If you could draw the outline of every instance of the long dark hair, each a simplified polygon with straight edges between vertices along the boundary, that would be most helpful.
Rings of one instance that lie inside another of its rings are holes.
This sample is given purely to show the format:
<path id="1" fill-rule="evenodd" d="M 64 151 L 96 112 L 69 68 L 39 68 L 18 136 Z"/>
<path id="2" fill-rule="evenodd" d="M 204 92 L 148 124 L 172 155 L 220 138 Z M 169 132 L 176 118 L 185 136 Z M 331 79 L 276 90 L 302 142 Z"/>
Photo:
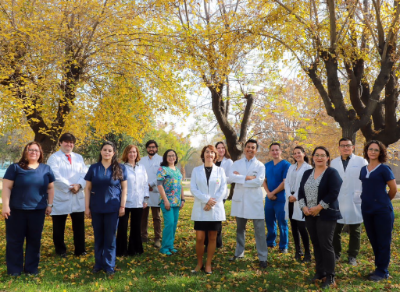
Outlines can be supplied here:
<path id="1" fill-rule="evenodd" d="M 161 164 L 159 165 L 161 166 L 168 167 L 169 165 L 167 160 L 167 156 L 168 152 L 172 152 L 171 151 L 175 153 L 176 159 L 174 163 L 175 166 L 178 162 L 178 156 L 175 150 L 171 149 L 167 149 L 163 155 L 163 160 Z"/>
<path id="2" fill-rule="evenodd" d="M 330 164 L 330 154 L 327 148 L 323 146 L 319 146 L 315 148 L 312 153 L 312 157 L 313 157 L 316 151 L 319 150 L 323 150 L 327 156 L 328 158 L 327 165 L 329 168 Z M 315 169 L 315 165 L 313 159 L 312 161 L 312 165 Z"/>
<path id="3" fill-rule="evenodd" d="M 303 147 L 301 146 L 297 146 L 292 150 L 295 151 L 293 150 L 298 149 L 305 154 L 304 159 L 305 162 L 308 163 L 309 163 L 309 159 Z M 296 164 L 296 162 L 297 162 L 294 158 Z"/>
<path id="4" fill-rule="evenodd" d="M 385 163 L 387 160 L 387 150 L 385 146 L 381 141 L 376 140 L 372 140 L 368 142 L 367 142 L 364 147 L 363 154 L 364 157 L 369 163 L 368 150 L 371 144 L 377 144 L 379 148 L 380 152 L 379 151 L 378 161 L 381 163 Z"/>
<path id="5" fill-rule="evenodd" d="M 111 146 L 113 148 L 114 154 L 111 161 L 112 171 L 113 172 L 112 175 L 113 180 L 123 180 L 123 174 L 122 169 L 119 163 L 118 162 L 118 158 L 117 160 L 118 155 L 116 147 L 114 143 L 109 141 L 107 141 L 103 143 L 100 149 L 100 151 L 107 145 Z M 102 157 L 100 152 L 98 162 L 100 162 L 102 161 Z"/>
<path id="6" fill-rule="evenodd" d="M 219 144 L 222 144 L 223 145 L 225 149 L 225 153 L 224 157 L 228 159 L 231 159 L 231 157 L 228 151 L 227 146 L 223 141 L 220 141 L 215 144 L 215 148 L 217 148 Z"/>
<path id="7" fill-rule="evenodd" d="M 18 165 L 23 169 L 27 170 L 28 168 L 29 162 L 27 158 L 28 154 L 28 148 L 32 145 L 37 145 L 39 149 L 40 153 L 39 160 L 38 158 L 38 163 L 42 163 L 43 161 L 43 151 L 41 146 L 38 142 L 32 141 L 25 146 L 20 159 L 18 162 Z"/>

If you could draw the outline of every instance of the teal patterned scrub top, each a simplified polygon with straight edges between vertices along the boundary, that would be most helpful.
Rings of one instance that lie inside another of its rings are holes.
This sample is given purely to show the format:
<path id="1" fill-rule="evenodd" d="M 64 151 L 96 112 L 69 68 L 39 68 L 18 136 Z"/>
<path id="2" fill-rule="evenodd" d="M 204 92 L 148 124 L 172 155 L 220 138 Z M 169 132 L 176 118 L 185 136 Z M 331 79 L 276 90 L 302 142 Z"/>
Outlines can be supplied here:
<path id="1" fill-rule="evenodd" d="M 174 170 L 168 167 L 163 166 L 158 169 L 157 178 L 158 184 L 162 183 L 167 197 L 171 207 L 180 207 L 181 205 L 182 178 L 182 175 L 179 169 Z"/>

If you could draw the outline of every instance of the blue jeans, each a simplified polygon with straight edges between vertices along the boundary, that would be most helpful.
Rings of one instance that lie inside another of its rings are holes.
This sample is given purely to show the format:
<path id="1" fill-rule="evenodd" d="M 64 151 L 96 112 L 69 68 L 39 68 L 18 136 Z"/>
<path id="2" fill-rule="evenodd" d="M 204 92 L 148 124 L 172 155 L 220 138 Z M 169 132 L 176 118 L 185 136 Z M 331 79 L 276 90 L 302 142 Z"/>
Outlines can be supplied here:
<path id="1" fill-rule="evenodd" d="M 162 235 L 162 245 L 160 251 L 160 252 L 165 254 L 166 253 L 171 251 L 174 247 L 175 234 L 179 217 L 179 215 L 180 207 L 171 207 L 169 211 L 168 212 L 165 208 L 164 203 L 161 203 L 160 206 L 163 214 L 164 222 L 164 227 Z"/>
<path id="2" fill-rule="evenodd" d="M 92 219 L 92 224 L 94 231 L 95 255 L 95 269 L 102 269 L 106 272 L 113 271 L 115 266 L 116 252 L 116 234 L 119 217 L 119 212 L 114 212 L 112 213 L 91 213 Z"/>
<path id="3" fill-rule="evenodd" d="M 277 234 L 277 230 L 276 221 L 278 221 L 280 236 L 279 249 L 287 249 L 289 240 L 288 237 L 288 223 L 285 219 L 285 212 L 284 210 L 285 202 L 281 202 L 266 200 L 265 205 L 265 219 L 267 230 L 267 244 L 269 248 L 277 245 L 275 241 Z"/>

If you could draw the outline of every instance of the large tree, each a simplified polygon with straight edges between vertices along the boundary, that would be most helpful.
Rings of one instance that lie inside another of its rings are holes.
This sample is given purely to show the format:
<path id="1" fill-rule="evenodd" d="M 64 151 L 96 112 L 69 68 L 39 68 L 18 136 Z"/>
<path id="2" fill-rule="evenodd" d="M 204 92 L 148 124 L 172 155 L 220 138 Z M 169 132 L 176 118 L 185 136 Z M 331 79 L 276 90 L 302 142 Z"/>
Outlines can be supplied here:
<path id="1" fill-rule="evenodd" d="M 247 138 L 255 96 L 252 91 L 248 89 L 245 75 L 250 71 L 254 73 L 254 68 L 248 68 L 260 63 L 252 59 L 254 50 L 260 44 L 262 37 L 245 30 L 246 24 L 259 16 L 260 12 L 256 5 L 251 1 L 237 1 L 224 0 L 206 1 L 184 0 L 182 1 L 167 1 L 162 8 L 170 13 L 163 14 L 164 18 L 159 22 L 165 24 L 159 29 L 165 43 L 169 43 L 171 47 L 175 51 L 176 57 L 173 61 L 173 65 L 184 70 L 185 73 L 195 77 L 194 83 L 200 84 L 207 89 L 211 100 L 211 108 L 218 125 L 225 137 L 230 154 L 235 161 L 242 155 L 244 144 Z M 234 86 L 242 89 L 240 95 L 232 96 L 231 91 Z"/>
<path id="2" fill-rule="evenodd" d="M 119 133 L 124 132 L 133 137 L 140 136 L 149 125 L 149 115 L 166 111 L 173 113 L 185 111 L 185 97 L 179 85 L 180 79 L 165 62 L 171 58 L 170 51 L 162 47 L 153 45 L 150 32 L 159 18 L 154 14 L 153 1 L 92 0 L 82 1 L 64 1 L 58 0 L 44 1 L 5 0 L 0 2 L 0 109 L 2 116 L 0 123 L 0 131 L 7 132 L 27 124 L 33 130 L 36 141 L 41 143 L 46 153 L 50 153 L 54 148 L 61 132 L 67 130 L 78 133 L 81 139 L 88 133 L 103 137 L 110 132 Z"/>
<path id="3" fill-rule="evenodd" d="M 354 139 L 360 129 L 367 140 L 377 139 L 388 145 L 400 139 L 400 122 L 397 115 L 397 109 L 399 94 L 399 57 L 400 1 L 364 0 L 328 0 L 324 1 L 314 0 L 287 1 L 275 0 L 264 0 L 263 21 L 254 22 L 249 30 L 257 34 L 268 37 L 273 47 L 269 52 L 277 58 L 282 56 L 282 52 L 289 52 L 305 72 L 318 91 L 328 114 L 342 127 L 342 135 Z"/>

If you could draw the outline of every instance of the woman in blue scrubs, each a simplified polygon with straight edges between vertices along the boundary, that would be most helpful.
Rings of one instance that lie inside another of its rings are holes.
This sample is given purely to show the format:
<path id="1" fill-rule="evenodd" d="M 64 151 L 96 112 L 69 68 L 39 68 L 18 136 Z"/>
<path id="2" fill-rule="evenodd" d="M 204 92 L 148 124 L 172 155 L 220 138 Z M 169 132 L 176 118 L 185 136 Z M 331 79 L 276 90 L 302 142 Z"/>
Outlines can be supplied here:
<path id="1" fill-rule="evenodd" d="M 395 196 L 397 192 L 397 185 L 393 173 L 389 166 L 382 164 L 387 161 L 387 153 L 386 148 L 381 141 L 372 140 L 365 145 L 364 150 L 364 158 L 370 163 L 361 169 L 360 178 L 362 182 L 361 207 L 366 232 L 372 246 L 375 257 L 375 264 L 376 268 L 374 272 L 368 275 L 369 280 L 377 282 L 389 277 L 388 267 L 390 260 L 390 249 L 394 219 L 393 207 L 391 201 Z M 386 191 L 386 186 L 389 186 L 389 192 Z"/>
<path id="2" fill-rule="evenodd" d="M 2 214 L 6 222 L 6 253 L 7 273 L 14 276 L 19 276 L 23 271 L 28 274 L 38 274 L 38 268 L 40 256 L 41 238 L 44 224 L 45 214 L 49 215 L 51 213 L 54 195 L 54 183 L 55 178 L 51 168 L 47 165 L 42 163 L 43 159 L 43 152 L 39 143 L 35 142 L 31 142 L 25 146 L 22 156 L 18 163 L 11 164 L 8 168 L 3 179 L 2 202 Z M 26 238 L 25 259 L 25 267 L 23 257 L 23 245 Z"/>
<path id="3" fill-rule="evenodd" d="M 91 165 L 85 177 L 86 182 L 85 193 L 86 206 L 85 211 L 86 216 L 91 217 L 94 231 L 95 247 L 95 264 L 92 272 L 96 273 L 103 270 L 109 275 L 115 274 L 116 242 L 116 233 L 118 222 L 118 218 L 125 214 L 125 206 L 127 195 L 127 173 L 124 165 L 118 163 L 116 147 L 112 142 L 107 141 L 102 145 L 98 163 Z"/>

